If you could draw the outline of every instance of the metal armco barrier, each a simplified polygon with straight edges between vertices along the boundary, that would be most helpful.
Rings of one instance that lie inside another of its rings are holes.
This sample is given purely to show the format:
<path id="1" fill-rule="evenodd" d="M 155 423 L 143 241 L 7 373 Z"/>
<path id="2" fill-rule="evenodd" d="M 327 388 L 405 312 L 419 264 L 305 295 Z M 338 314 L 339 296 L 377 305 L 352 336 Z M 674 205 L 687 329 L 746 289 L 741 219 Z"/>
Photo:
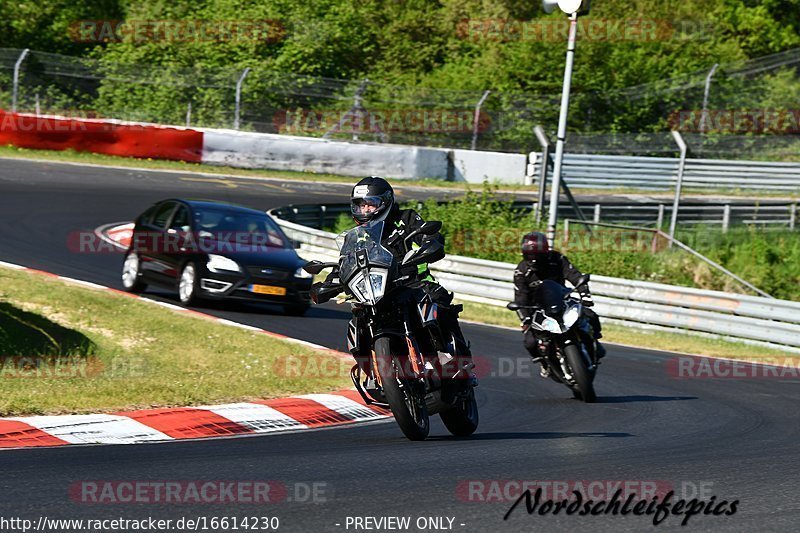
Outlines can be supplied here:
<path id="1" fill-rule="evenodd" d="M 565 153 L 562 173 L 571 188 L 627 188 L 665 190 L 674 188 L 679 158 L 577 154 Z M 761 190 L 800 191 L 800 163 L 707 159 L 690 159 L 685 162 L 684 187 L 697 189 L 707 188 L 752 189 Z M 542 158 L 538 152 L 529 174 L 538 179 Z"/>
<path id="2" fill-rule="evenodd" d="M 680 208 L 678 220 L 682 225 L 697 225 L 701 224 L 720 225 L 725 229 L 737 224 L 783 226 L 793 229 L 797 226 L 797 203 L 783 201 L 765 200 L 757 204 L 750 201 L 742 201 L 718 204 L 683 202 Z M 665 199 L 662 204 L 648 203 L 639 204 L 631 202 L 625 204 L 609 202 L 597 203 L 579 202 L 579 206 L 587 220 L 610 222 L 622 222 L 643 226 L 656 226 L 660 218 L 667 225 L 673 207 Z M 292 222 L 315 227 L 330 227 L 334 225 L 339 215 L 343 213 L 349 213 L 349 204 L 297 204 L 276 209 L 279 217 Z M 534 209 L 534 204 L 530 202 L 516 201 L 514 207 L 528 211 Z M 561 203 L 558 210 L 563 213 L 574 213 L 573 207 L 568 203 Z"/>
<path id="3" fill-rule="evenodd" d="M 773 299 L 593 275 L 591 285 L 596 303 L 596 310 L 603 319 L 645 329 L 677 329 L 736 340 L 758 345 L 777 347 L 787 351 L 800 353 L 800 302 Z M 515 265 L 500 262 L 448 255 L 442 260 L 429 266 L 439 282 L 460 299 L 502 307 L 513 298 L 513 273 Z M 287 208 L 279 208 L 269 211 L 290 238 L 301 244 L 301 255 L 307 259 L 335 260 L 339 257 L 334 234 L 281 219 L 280 212 L 285 213 Z"/>

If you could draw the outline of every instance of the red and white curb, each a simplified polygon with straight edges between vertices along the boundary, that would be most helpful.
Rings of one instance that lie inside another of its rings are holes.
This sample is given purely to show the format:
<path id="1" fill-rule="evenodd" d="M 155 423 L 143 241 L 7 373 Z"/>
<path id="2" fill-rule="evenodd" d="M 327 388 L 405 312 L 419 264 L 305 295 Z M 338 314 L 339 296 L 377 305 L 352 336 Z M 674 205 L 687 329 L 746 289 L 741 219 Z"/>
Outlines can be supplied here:
<path id="1" fill-rule="evenodd" d="M 75 444 L 132 444 L 150 442 L 294 431 L 388 419 L 389 413 L 386 409 L 365 405 L 357 392 L 350 389 L 327 394 L 311 394 L 282 398 L 209 406 L 152 409 L 108 414 L 41 416 L 0 418 L 0 448 L 42 447 Z M 332 355 L 350 359 L 349 355 L 323 346 L 180 307 L 175 305 L 153 300 L 100 285 L 10 263 L 0 261 L 0 266 L 47 276 L 92 289 L 106 290 L 226 325 L 239 327 L 285 341 L 328 352 Z"/>

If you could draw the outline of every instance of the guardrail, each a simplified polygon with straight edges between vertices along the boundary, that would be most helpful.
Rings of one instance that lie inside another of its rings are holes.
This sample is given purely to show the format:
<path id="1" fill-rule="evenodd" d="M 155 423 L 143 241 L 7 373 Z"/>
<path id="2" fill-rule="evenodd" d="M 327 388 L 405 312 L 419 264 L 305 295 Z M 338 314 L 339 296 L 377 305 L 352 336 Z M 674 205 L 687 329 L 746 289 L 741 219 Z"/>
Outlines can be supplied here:
<path id="1" fill-rule="evenodd" d="M 774 347 L 800 354 L 800 302 L 789 301 L 600 276 L 593 276 L 591 285 L 596 304 L 596 310 L 604 320 L 640 328 L 688 331 L 703 335 L 726 338 L 753 344 Z M 502 307 L 513 298 L 513 272 L 515 265 L 499 262 L 449 255 L 430 267 L 439 282 L 460 299 Z M 285 220 L 279 214 L 287 208 L 279 208 L 269 211 L 289 237 L 301 244 L 302 255 L 308 259 L 335 260 L 339 257 L 334 234 Z"/>
<path id="2" fill-rule="evenodd" d="M 786 226 L 791 229 L 796 229 L 798 214 L 797 203 L 781 201 L 765 201 L 757 203 L 732 202 L 712 204 L 687 202 L 681 203 L 678 215 L 678 223 L 686 225 L 720 225 L 725 232 L 734 224 L 757 225 Z M 640 226 L 660 227 L 671 218 L 672 204 L 664 204 L 651 203 L 646 204 L 603 202 L 577 202 L 585 219 L 595 222 L 623 222 Z M 315 227 L 332 227 L 341 213 L 349 214 L 349 204 L 299 204 L 278 208 L 279 215 L 286 220 Z M 513 204 L 516 209 L 529 210 L 534 209 L 534 204 L 530 202 L 518 201 Z M 559 207 L 560 212 L 567 213 L 574 212 L 572 205 L 564 201 Z"/>
<path id="3" fill-rule="evenodd" d="M 663 190 L 674 189 L 679 159 L 674 158 L 634 156 L 598 155 L 566 153 L 563 160 L 562 175 L 571 188 L 629 188 Z M 800 191 L 800 163 L 791 163 L 733 160 L 703 159 L 686 159 L 683 184 L 685 188 L 715 188 Z M 533 163 L 528 170 L 528 175 L 539 179 L 542 161 L 541 153 L 535 151 L 529 159 Z"/>

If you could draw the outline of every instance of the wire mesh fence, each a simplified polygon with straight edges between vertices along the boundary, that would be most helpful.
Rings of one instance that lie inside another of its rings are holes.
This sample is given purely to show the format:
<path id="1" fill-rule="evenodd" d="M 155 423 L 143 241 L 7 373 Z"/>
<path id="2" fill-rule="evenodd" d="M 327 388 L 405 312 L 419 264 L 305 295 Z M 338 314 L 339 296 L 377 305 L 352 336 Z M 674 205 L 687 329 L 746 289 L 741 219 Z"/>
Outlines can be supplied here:
<path id="1" fill-rule="evenodd" d="M 515 152 L 539 151 L 533 127 L 541 123 L 552 137 L 558 119 L 559 94 L 487 90 L 475 91 L 393 85 L 376 80 L 344 80 L 254 68 L 245 74 L 241 68 L 204 69 L 181 66 L 116 64 L 108 61 L 31 51 L 20 64 L 16 108 L 23 112 L 106 118 L 194 127 L 231 128 L 237 123 L 242 130 L 347 140 Z M 570 110 L 568 152 L 644 155 L 676 155 L 677 149 L 668 131 L 680 129 L 697 157 L 776 160 L 797 159 L 800 152 L 800 76 L 800 48 L 761 58 L 722 65 L 677 77 L 603 93 L 574 91 Z M 23 50 L 0 48 L 0 107 L 11 109 L 14 69 Z M 242 89 L 237 107 L 237 85 Z"/>

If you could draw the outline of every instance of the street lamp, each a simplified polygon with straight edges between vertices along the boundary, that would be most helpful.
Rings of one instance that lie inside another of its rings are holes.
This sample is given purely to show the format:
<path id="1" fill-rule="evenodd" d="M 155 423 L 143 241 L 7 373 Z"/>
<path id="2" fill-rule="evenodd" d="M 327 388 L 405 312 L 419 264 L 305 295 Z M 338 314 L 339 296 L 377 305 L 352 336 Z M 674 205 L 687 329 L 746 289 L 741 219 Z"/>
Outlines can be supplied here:
<path id="1" fill-rule="evenodd" d="M 543 9 L 547 13 L 552 13 L 556 6 L 569 16 L 570 21 L 564 78 L 558 128 L 553 177 L 552 181 L 547 234 L 548 243 L 552 246 L 555 240 L 558 211 L 558 204 L 567 120 L 577 28 L 577 15 L 588 13 L 590 0 L 542 0 Z"/>

